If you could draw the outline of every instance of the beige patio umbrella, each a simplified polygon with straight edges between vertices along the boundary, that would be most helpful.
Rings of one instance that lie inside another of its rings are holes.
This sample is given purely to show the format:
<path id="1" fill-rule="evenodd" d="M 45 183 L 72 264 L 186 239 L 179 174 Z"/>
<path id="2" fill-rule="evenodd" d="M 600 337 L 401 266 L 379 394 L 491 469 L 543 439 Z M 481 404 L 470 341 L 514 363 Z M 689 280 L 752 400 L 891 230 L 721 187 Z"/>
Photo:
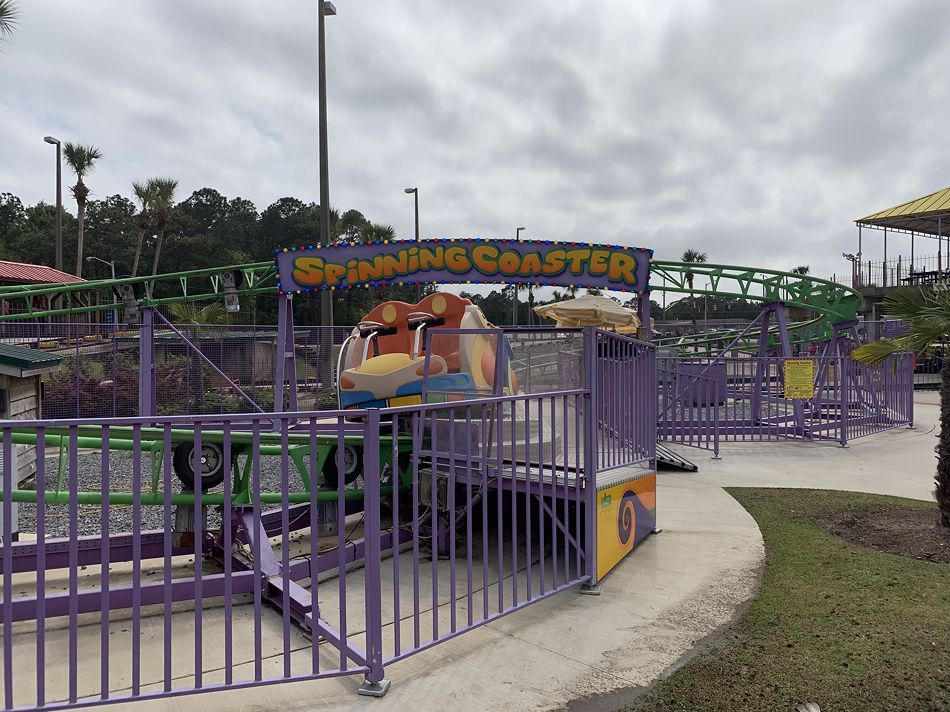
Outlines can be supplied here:
<path id="1" fill-rule="evenodd" d="M 635 333 L 641 324 L 634 310 L 623 306 L 608 297 L 593 295 L 584 295 L 569 300 L 537 306 L 533 309 L 539 316 L 555 320 L 560 327 L 577 327 L 592 326 L 624 333 Z"/>

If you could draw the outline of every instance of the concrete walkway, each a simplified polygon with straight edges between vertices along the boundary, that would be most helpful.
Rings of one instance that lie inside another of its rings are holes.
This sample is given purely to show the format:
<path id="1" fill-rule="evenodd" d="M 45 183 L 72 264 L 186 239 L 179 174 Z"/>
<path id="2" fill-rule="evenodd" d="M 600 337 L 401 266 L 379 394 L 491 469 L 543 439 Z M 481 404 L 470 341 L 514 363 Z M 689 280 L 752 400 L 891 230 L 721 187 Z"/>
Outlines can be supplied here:
<path id="1" fill-rule="evenodd" d="M 568 591 L 387 668 L 393 689 L 381 701 L 356 697 L 359 678 L 344 678 L 134 704 L 136 710 L 271 710 L 493 710 L 559 709 L 574 701 L 576 709 L 616 709 L 622 707 L 626 688 L 648 684 L 690 651 L 697 642 L 734 618 L 741 605 L 754 594 L 764 553 L 761 536 L 754 521 L 721 487 L 730 485 L 808 487 L 858 490 L 929 499 L 933 466 L 934 425 L 938 415 L 935 394 L 922 394 L 917 401 L 917 428 L 897 430 L 858 440 L 846 449 L 830 444 L 792 443 L 728 444 L 720 461 L 712 461 L 704 451 L 686 453 L 701 465 L 698 473 L 660 473 L 657 509 L 663 533 L 649 538 L 603 581 L 603 595 L 590 598 Z"/>

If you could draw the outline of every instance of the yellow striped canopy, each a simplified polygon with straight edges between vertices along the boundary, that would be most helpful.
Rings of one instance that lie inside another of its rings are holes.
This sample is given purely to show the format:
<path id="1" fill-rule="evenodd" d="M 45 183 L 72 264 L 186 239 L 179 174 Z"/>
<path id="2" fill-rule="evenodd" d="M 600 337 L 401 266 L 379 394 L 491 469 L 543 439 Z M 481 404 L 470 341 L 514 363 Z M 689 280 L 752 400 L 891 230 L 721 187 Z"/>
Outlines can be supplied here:
<path id="1" fill-rule="evenodd" d="M 950 232 L 950 186 L 927 195 L 855 220 L 858 225 L 868 225 L 886 228 L 896 228 L 926 234 L 947 236 Z"/>
<path id="2" fill-rule="evenodd" d="M 535 313 L 542 317 L 555 320 L 560 327 L 579 327 L 590 326 L 613 330 L 622 333 L 635 333 L 641 325 L 636 313 L 633 309 L 622 306 L 608 297 L 591 295 L 585 295 L 572 299 L 538 306 L 534 308 Z"/>

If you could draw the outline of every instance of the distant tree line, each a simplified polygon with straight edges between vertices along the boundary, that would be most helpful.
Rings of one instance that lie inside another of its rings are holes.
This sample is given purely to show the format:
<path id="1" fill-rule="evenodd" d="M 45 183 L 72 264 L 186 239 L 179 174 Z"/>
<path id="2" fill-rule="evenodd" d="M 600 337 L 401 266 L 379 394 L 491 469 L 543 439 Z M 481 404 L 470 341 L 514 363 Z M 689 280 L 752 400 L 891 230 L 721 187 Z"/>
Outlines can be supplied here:
<path id="1" fill-rule="evenodd" d="M 229 198 L 212 188 L 200 188 L 178 204 L 164 204 L 162 215 L 155 214 L 154 203 L 140 194 L 147 185 L 136 185 L 137 204 L 123 195 L 114 195 L 85 203 L 83 255 L 115 262 L 117 277 L 132 275 L 134 265 L 138 275 L 154 273 L 149 267 L 160 260 L 157 272 L 166 273 L 270 260 L 276 247 L 313 243 L 320 229 L 320 206 L 291 197 L 281 198 L 260 212 L 251 201 L 239 197 Z M 0 193 L 0 259 L 53 266 L 55 258 L 56 206 L 42 201 L 28 206 L 12 193 Z M 336 324 L 352 324 L 368 311 L 372 300 L 395 299 L 414 301 L 415 292 L 412 286 L 342 291 L 335 294 Z M 363 242 L 395 238 L 393 227 L 372 222 L 356 209 L 343 211 L 331 210 L 329 231 L 332 242 Z M 77 217 L 64 205 L 63 225 L 65 266 L 77 263 Z M 255 305 L 242 305 L 243 317 L 253 316 L 259 321 L 270 321 L 275 312 L 274 299 L 258 299 Z M 297 300 L 298 316 L 312 324 L 314 298 Z M 110 268 L 98 263 L 86 266 L 84 278 L 108 278 Z M 158 240 L 165 235 L 159 257 Z"/>
<path id="2" fill-rule="evenodd" d="M 259 212 L 254 203 L 241 197 L 229 198 L 212 188 L 201 188 L 176 204 L 169 198 L 156 201 L 154 190 L 174 190 L 159 179 L 133 186 L 137 202 L 118 194 L 85 202 L 83 255 L 115 262 L 117 277 L 137 274 L 166 273 L 270 260 L 275 248 L 313 243 L 320 232 L 320 206 L 285 196 Z M 0 259 L 53 266 L 55 257 L 56 206 L 42 201 L 28 207 L 13 193 L 0 193 Z M 695 320 L 707 314 L 710 319 L 752 319 L 759 313 L 758 305 L 736 298 L 694 295 L 670 303 L 665 310 L 654 300 L 652 314 L 655 319 Z M 415 287 L 390 287 L 335 291 L 335 323 L 354 324 L 378 302 L 393 299 L 415 302 Z M 393 227 L 373 222 L 355 208 L 341 212 L 331 208 L 329 232 L 332 242 L 364 242 L 396 238 Z M 509 284 L 487 294 L 465 293 L 494 324 L 511 324 L 514 288 Z M 272 322 L 276 314 L 275 299 L 262 297 L 243 301 L 238 321 Z M 66 205 L 63 218 L 64 265 L 76 265 L 78 220 Z M 542 303 L 522 289 L 518 304 L 518 323 L 523 325 L 540 321 L 531 308 Z M 298 324 L 318 323 L 315 297 L 294 300 Z M 109 277 L 109 268 L 99 263 L 86 264 L 84 278 L 99 279 Z M 577 290 L 555 290 L 551 302 L 576 296 Z M 625 303 L 635 309 L 635 299 Z M 158 241 L 164 235 L 160 255 Z"/>

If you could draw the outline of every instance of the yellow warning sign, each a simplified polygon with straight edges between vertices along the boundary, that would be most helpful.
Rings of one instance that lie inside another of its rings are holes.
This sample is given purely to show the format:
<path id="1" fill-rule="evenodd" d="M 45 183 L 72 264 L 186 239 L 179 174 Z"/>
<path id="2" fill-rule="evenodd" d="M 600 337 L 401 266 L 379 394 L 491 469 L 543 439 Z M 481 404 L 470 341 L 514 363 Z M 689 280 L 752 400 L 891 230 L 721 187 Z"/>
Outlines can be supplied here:
<path id="1" fill-rule="evenodd" d="M 789 399 L 813 399 L 815 394 L 814 379 L 814 361 L 810 359 L 785 359 L 783 364 L 784 368 L 784 398 Z"/>

